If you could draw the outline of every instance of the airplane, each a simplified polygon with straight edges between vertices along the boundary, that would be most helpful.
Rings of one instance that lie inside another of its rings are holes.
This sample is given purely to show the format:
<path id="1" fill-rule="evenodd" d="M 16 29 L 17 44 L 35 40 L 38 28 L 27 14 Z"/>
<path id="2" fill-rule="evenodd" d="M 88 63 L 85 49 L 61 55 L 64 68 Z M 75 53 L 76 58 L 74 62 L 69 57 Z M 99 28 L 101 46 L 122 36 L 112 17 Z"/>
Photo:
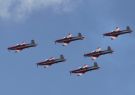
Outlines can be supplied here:
<path id="1" fill-rule="evenodd" d="M 120 30 L 119 26 L 118 28 L 117 26 L 116 29 L 114 31 L 103 34 L 103 36 L 110 36 L 111 37 L 111 41 L 112 40 L 116 39 L 119 35 L 130 33 L 133 31 L 131 29 L 128 25 L 125 30 Z"/>
<path id="2" fill-rule="evenodd" d="M 86 54 L 83 55 L 86 57 L 91 57 L 93 61 L 94 60 L 97 59 L 99 56 L 111 53 L 115 52 L 110 48 L 112 47 L 108 46 L 107 50 L 101 50 L 101 48 L 97 48 L 96 50 Z"/>
<path id="3" fill-rule="evenodd" d="M 41 62 L 37 63 L 37 67 L 40 66 L 44 66 L 44 68 L 46 68 L 52 65 L 57 63 L 66 61 L 66 60 L 63 55 L 60 55 L 60 58 L 55 59 L 57 58 L 52 57 Z"/>
<path id="4" fill-rule="evenodd" d="M 23 42 L 23 43 L 15 45 L 16 46 L 8 47 L 8 50 L 14 50 L 15 52 L 19 52 L 24 49 L 32 47 L 36 47 L 37 45 L 34 40 L 31 40 L 31 43 L 27 43 L 29 44 Z"/>
<path id="5" fill-rule="evenodd" d="M 77 69 L 70 71 L 70 75 L 73 74 L 77 74 L 75 75 L 80 76 L 86 73 L 86 72 L 96 70 L 100 68 L 97 63 L 98 62 L 94 62 L 94 65 L 92 66 L 85 65 L 81 67 L 80 67 Z"/>
<path id="6" fill-rule="evenodd" d="M 78 36 L 74 37 L 71 36 L 73 35 L 69 33 L 68 36 L 65 37 L 61 39 L 56 40 L 55 43 L 55 44 L 58 43 L 62 43 L 64 45 L 62 46 L 67 46 L 70 42 L 78 40 L 83 40 L 84 38 L 81 33 L 78 33 Z"/>

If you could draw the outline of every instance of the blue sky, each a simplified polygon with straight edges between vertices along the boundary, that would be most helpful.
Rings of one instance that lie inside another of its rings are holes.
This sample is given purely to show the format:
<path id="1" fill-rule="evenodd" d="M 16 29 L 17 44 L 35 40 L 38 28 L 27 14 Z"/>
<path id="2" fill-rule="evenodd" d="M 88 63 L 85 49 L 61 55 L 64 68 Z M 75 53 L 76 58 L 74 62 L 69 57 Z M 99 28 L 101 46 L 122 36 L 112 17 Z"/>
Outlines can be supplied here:
<path id="1" fill-rule="evenodd" d="M 135 9 L 134 0 L 101 0 L 103 1 L 95 0 L 38 0 L 38 2 L 35 0 L 0 0 L 0 33 L 1 45 L 0 52 L 1 56 L 0 73 L 1 77 L 0 86 L 1 91 L 0 92 L 1 95 L 67 95 L 80 95 L 84 94 L 103 95 L 135 95 L 135 85 L 134 66 L 135 58 L 134 60 L 135 52 L 134 47 L 135 37 L 135 33 L 124 35 L 119 37 L 115 40 L 111 41 L 108 37 L 103 38 L 102 34 L 106 32 L 112 31 L 118 25 L 121 29 L 125 29 L 128 24 L 134 31 L 134 20 L 135 14 L 133 10 Z M 107 55 L 99 57 L 96 61 L 101 68 L 96 71 L 90 72 L 80 77 L 70 76 L 69 71 L 85 64 L 93 65 L 93 61 L 91 59 L 83 57 L 83 54 L 91 51 L 96 49 L 99 45 L 102 49 L 106 49 L 109 44 L 115 52 L 111 55 Z M 76 36 L 80 31 L 86 38 L 82 41 L 77 41 L 70 44 L 66 47 L 59 45 L 60 44 L 55 45 L 54 42 L 57 39 L 63 37 L 69 33 L 69 32 Z M 53 56 L 58 58 L 60 54 L 64 54 L 64 55 L 67 60 L 66 62 L 54 65 L 46 69 L 41 67 L 37 68 L 36 63 Z M 31 39 L 34 39 L 39 45 L 35 48 L 27 49 L 19 53 L 9 52 L 6 48 L 18 43 L 24 42 L 30 42 Z"/>

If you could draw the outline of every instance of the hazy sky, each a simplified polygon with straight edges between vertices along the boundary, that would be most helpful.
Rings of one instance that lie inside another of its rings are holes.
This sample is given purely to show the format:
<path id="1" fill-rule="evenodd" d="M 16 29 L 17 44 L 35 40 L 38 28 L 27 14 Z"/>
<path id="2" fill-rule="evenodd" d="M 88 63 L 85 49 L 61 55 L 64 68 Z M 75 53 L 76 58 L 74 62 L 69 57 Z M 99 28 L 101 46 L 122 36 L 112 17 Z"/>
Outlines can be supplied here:
<path id="1" fill-rule="evenodd" d="M 1 56 L 0 71 L 0 94 L 3 95 L 91 95 L 89 94 L 96 95 L 135 95 L 135 68 L 135 51 L 134 47 L 135 37 L 135 33 L 124 35 L 119 37 L 115 40 L 111 40 L 107 37 L 103 37 L 102 34 L 114 30 L 117 25 L 122 29 L 125 29 L 128 24 L 132 30 L 135 30 L 134 22 L 135 16 L 134 7 L 135 1 L 133 0 L 0 0 L 0 39 L 1 44 L 0 51 Z M 74 76 L 75 75 L 70 76 L 69 71 L 83 65 L 84 64 L 93 65 L 93 61 L 89 58 L 83 57 L 83 54 L 94 50 L 98 47 L 106 50 L 107 46 L 111 46 L 115 52 L 112 54 L 99 57 L 96 61 L 99 65 L 100 69 L 96 71 L 89 72 L 80 77 Z M 67 46 L 65 48 L 59 44 L 55 45 L 54 41 L 65 36 L 69 33 L 71 33 L 76 36 L 80 32 L 86 37 L 84 40 L 80 41 L 73 42 Z M 37 68 L 36 63 L 53 56 L 58 58 L 60 54 L 63 54 L 68 61 L 58 64 L 54 65 L 46 69 L 42 67 Z M 37 47 L 24 50 L 19 53 L 9 52 L 7 48 L 18 43 L 25 42 L 29 43 L 32 38 L 38 43 Z"/>

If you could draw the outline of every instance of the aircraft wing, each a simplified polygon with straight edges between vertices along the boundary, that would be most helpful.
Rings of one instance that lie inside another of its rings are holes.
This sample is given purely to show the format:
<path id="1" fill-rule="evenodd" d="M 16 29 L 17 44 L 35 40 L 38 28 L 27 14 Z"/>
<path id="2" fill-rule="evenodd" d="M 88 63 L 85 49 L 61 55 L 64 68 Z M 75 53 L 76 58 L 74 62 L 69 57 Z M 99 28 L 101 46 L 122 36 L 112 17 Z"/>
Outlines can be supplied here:
<path id="1" fill-rule="evenodd" d="M 91 58 L 92 60 L 96 60 L 98 58 L 93 56 Z"/>
<path id="2" fill-rule="evenodd" d="M 117 36 L 111 36 L 112 41 L 113 40 L 117 38 Z"/>

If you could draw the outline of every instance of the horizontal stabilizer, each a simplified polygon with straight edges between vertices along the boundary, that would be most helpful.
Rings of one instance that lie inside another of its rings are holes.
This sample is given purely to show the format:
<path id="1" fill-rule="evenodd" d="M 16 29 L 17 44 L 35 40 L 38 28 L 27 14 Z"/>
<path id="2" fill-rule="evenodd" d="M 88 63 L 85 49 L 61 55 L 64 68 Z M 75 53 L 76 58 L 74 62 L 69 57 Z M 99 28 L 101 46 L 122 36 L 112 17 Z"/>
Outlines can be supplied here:
<path id="1" fill-rule="evenodd" d="M 65 59 L 63 55 L 60 55 L 61 60 L 62 59 Z"/>

